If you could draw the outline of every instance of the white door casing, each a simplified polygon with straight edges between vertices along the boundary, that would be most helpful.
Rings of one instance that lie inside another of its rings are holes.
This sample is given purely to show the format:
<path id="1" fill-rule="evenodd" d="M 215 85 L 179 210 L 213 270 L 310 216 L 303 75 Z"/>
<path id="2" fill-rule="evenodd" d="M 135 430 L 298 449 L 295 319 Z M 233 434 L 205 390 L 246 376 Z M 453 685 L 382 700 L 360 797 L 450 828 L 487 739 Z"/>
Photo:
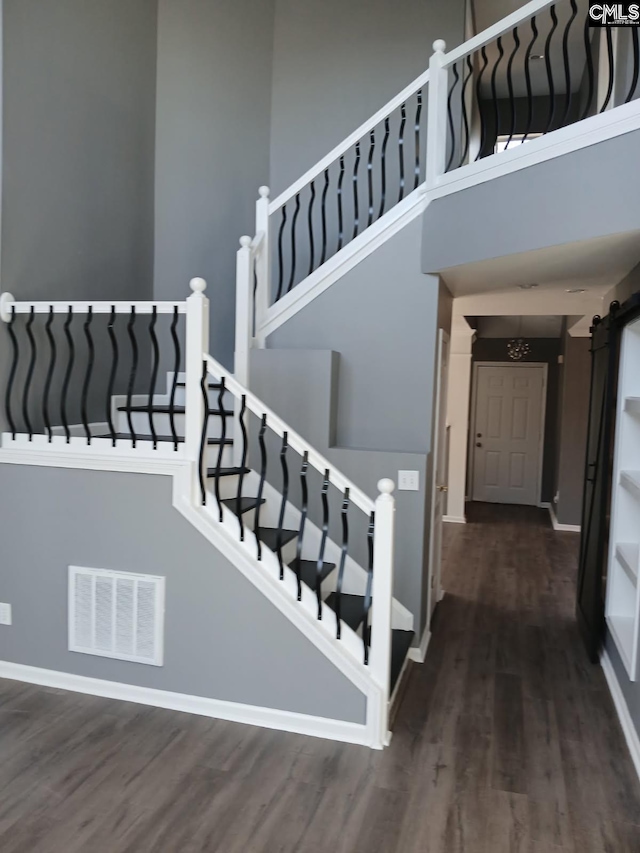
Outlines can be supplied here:
<path id="1" fill-rule="evenodd" d="M 447 403 L 447 384 L 449 360 L 449 336 L 441 329 L 438 336 L 437 349 L 435 405 L 433 423 L 431 505 L 429 548 L 429 620 L 432 615 L 436 605 L 442 596 L 441 581 L 441 562 L 443 517 L 446 513 L 447 503 L 446 499 L 447 487 L 447 425 L 446 421 Z"/>
<path id="2" fill-rule="evenodd" d="M 472 500 L 477 501 L 530 505 L 538 505 L 540 498 L 547 375 L 547 365 L 536 363 L 479 363 L 474 366 L 474 392 L 473 425 L 470 438 L 472 467 Z"/>

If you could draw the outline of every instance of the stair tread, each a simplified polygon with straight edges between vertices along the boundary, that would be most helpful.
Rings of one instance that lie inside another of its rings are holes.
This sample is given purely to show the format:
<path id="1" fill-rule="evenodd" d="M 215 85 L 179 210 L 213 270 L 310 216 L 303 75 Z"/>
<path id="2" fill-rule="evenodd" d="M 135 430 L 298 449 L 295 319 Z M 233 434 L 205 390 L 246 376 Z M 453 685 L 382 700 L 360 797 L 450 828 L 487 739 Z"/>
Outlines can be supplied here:
<path id="1" fill-rule="evenodd" d="M 241 497 L 240 502 L 240 514 L 242 514 L 256 508 L 257 506 L 265 503 L 265 499 L 263 498 L 259 500 L 255 497 Z M 237 515 L 237 506 L 238 502 L 236 497 L 224 499 L 220 502 Z"/>
<path id="2" fill-rule="evenodd" d="M 403 667 L 405 659 L 412 644 L 415 632 L 398 629 L 392 629 L 391 650 L 390 685 L 390 694 L 394 689 Z"/>
<path id="3" fill-rule="evenodd" d="M 299 560 L 296 558 L 289 564 L 291 569 L 295 572 L 299 561 L 300 565 L 300 570 L 301 580 L 315 592 L 317 584 L 317 561 L 311 560 Z M 333 563 L 323 562 L 320 579 L 321 583 L 337 566 Z"/>
<path id="4" fill-rule="evenodd" d="M 237 475 L 250 473 L 250 469 L 246 467 L 245 468 L 239 467 L 221 467 L 219 473 L 220 477 L 232 476 Z M 216 468 L 212 467 L 207 469 L 207 478 L 214 478 L 216 473 Z"/>
<path id="5" fill-rule="evenodd" d="M 273 551 L 276 551 L 277 545 L 277 536 L 278 532 L 277 528 L 259 527 L 259 533 L 260 541 L 268 548 Z M 298 531 L 283 529 L 281 532 L 281 545 L 283 546 L 287 544 L 298 536 Z"/>
<path id="6" fill-rule="evenodd" d="M 122 405 L 118 407 L 118 412 L 146 413 L 151 412 L 155 414 L 170 414 L 172 410 L 170 406 L 164 404 L 152 406 L 150 411 L 148 406 L 135 404 L 131 406 Z M 209 408 L 209 415 L 216 415 L 233 416 L 234 412 L 231 410 L 221 410 L 218 408 Z M 187 407 L 179 405 L 173 407 L 173 411 L 174 415 L 184 415 Z"/>
<path id="7" fill-rule="evenodd" d="M 354 630 L 358 629 L 364 618 L 364 605 L 365 597 L 358 595 L 341 593 L 340 619 Z M 328 597 L 325 603 L 334 610 L 337 600 L 337 593 L 333 592 Z"/>
<path id="8" fill-rule="evenodd" d="M 135 433 L 136 441 L 141 442 L 143 441 L 154 442 L 153 436 L 146 434 Z M 116 432 L 114 435 L 117 440 L 130 440 L 132 437 L 129 432 Z M 157 435 L 155 439 L 158 442 L 174 442 L 174 437 L 165 435 Z M 222 442 L 220 438 L 208 438 L 207 443 L 210 445 L 218 445 Z M 111 439 L 112 435 L 109 433 L 93 436 L 96 438 L 102 438 Z M 233 443 L 233 439 L 225 437 L 224 444 L 229 445 Z M 184 436 L 177 436 L 177 440 L 180 444 L 184 442 Z"/>

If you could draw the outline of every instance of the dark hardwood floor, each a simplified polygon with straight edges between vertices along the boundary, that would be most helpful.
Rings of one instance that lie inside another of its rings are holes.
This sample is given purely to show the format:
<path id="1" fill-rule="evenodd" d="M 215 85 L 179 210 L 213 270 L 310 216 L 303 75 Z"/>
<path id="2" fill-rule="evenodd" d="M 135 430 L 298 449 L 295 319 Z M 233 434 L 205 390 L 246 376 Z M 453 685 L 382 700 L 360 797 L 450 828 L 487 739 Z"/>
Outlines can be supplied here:
<path id="1" fill-rule="evenodd" d="M 473 853 L 638 853 L 640 849 L 640 788 L 600 669 L 587 663 L 572 619 L 578 536 L 553 532 L 542 510 L 475 505 L 468 525 L 446 525 L 444 583 L 447 594 L 439 608 L 426 664 L 412 665 L 389 749 L 381 752 L 0 680 L 0 852 L 7 853 L 197 853 L 204 850 L 231 853 Z"/>

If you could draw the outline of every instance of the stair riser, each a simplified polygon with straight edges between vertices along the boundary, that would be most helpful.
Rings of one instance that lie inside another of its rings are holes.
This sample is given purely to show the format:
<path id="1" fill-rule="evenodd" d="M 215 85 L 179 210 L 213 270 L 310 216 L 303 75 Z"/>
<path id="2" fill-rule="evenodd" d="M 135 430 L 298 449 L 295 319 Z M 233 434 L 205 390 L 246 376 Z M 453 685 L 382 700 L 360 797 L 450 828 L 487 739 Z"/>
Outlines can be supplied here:
<path id="1" fill-rule="evenodd" d="M 133 430 L 138 434 L 151 434 L 149 415 L 145 412 L 133 412 L 131 416 Z M 171 436 L 171 420 L 169 415 L 155 413 L 153 417 L 153 423 L 156 435 Z M 221 437 L 221 417 L 217 415 L 211 415 L 209 419 L 207 435 L 212 438 Z M 126 412 L 118 412 L 116 427 L 117 432 L 129 433 L 129 422 Z M 175 430 L 178 436 L 185 436 L 185 415 L 174 415 Z M 231 437 L 232 417 L 226 417 L 226 431 L 227 437 Z"/>

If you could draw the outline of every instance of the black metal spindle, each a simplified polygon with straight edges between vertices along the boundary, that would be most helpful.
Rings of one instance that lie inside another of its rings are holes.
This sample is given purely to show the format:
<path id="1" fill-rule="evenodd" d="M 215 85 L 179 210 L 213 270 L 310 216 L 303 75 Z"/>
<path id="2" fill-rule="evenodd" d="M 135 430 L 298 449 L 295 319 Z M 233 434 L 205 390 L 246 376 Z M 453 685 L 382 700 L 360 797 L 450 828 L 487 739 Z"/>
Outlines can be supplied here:
<path id="1" fill-rule="evenodd" d="M 279 576 L 280 580 L 284 580 L 284 566 L 282 554 L 282 537 L 285 514 L 288 497 L 289 479 L 288 466 L 286 457 L 288 446 L 288 434 L 285 430 L 283 434 L 280 454 L 280 458 L 282 473 L 282 497 L 280 506 L 276 536 L 276 550 L 279 566 Z"/>
<path id="2" fill-rule="evenodd" d="M 68 360 L 62 387 L 61 398 L 61 418 L 66 438 L 67 445 L 70 441 L 71 435 L 68 422 L 67 411 L 67 400 L 69 387 L 75 359 L 75 348 L 73 338 L 71 334 L 70 328 L 73 317 L 73 310 L 70 305 L 64 325 L 64 332 L 68 348 Z"/>
<path id="3" fill-rule="evenodd" d="M 545 133 L 552 131 L 556 105 L 555 102 L 555 87 L 553 77 L 553 69 L 551 59 L 551 43 L 558 24 L 558 20 L 554 3 L 550 8 L 550 14 L 552 22 L 552 26 L 549 31 L 545 44 L 545 62 L 547 77 L 549 100 L 549 111 Z"/>
<path id="4" fill-rule="evenodd" d="M 135 334 L 135 327 L 136 313 L 135 306 L 132 306 L 129 320 L 127 326 L 128 335 L 130 340 L 132 353 L 132 364 L 128 382 L 126 408 L 129 431 L 132 442 L 132 446 L 136 448 L 137 437 L 133 428 L 132 403 L 132 398 L 137 374 L 138 362 L 138 351 L 137 340 Z"/>
<path id="5" fill-rule="evenodd" d="M 348 552 L 349 529 L 348 520 L 348 511 L 350 502 L 349 489 L 347 486 L 344 493 L 341 511 L 342 529 L 343 534 L 342 539 L 341 553 L 338 572 L 335 597 L 336 627 L 337 631 L 336 635 L 337 639 L 341 639 L 341 608 L 342 590 L 346 559 Z"/>
<path id="6" fill-rule="evenodd" d="M 106 415 L 113 447 L 116 447 L 116 432 L 112 414 L 112 403 L 114 387 L 118 366 L 119 354 L 116 335 L 114 329 L 116 317 L 116 313 L 115 306 L 112 305 L 111 314 L 107 324 L 108 334 L 110 339 L 112 351 L 112 360 L 111 369 L 108 382 L 106 400 Z"/>
<path id="7" fill-rule="evenodd" d="M 295 279 L 296 259 L 296 226 L 300 208 L 300 196 L 298 192 L 295 198 L 295 205 L 294 212 L 291 223 L 291 266 L 287 292 L 290 292 L 294 284 Z"/>
<path id="8" fill-rule="evenodd" d="M 297 600 L 300 601 L 302 596 L 301 565 L 304 530 L 306 522 L 308 510 L 308 489 L 307 476 L 309 464 L 308 459 L 308 451 L 304 451 L 300 474 L 301 494 L 301 515 L 296 547 L 296 558 L 295 563 L 296 567 L 297 587 Z"/>
<path id="9" fill-rule="evenodd" d="M 155 428 L 154 415 L 154 407 L 155 395 L 159 362 L 159 348 L 155 329 L 157 321 L 157 307 L 154 303 L 149 326 L 149 334 L 151 342 L 152 354 L 152 361 L 149 386 L 147 411 L 151 436 L 154 450 L 157 449 L 157 436 Z"/>
<path id="10" fill-rule="evenodd" d="M 358 141 L 355 145 L 355 157 L 353 173 L 352 177 L 354 225 L 352 239 L 356 237 L 358 233 L 359 223 L 359 206 L 358 183 L 358 173 L 361 156 L 360 142 Z"/>
<path id="11" fill-rule="evenodd" d="M 169 414 L 170 428 L 174 447 L 174 451 L 178 451 L 179 441 L 175 424 L 175 399 L 177 391 L 178 378 L 181 358 L 181 349 L 177 328 L 179 317 L 179 313 L 178 306 L 175 306 L 170 331 L 174 347 L 174 369 L 169 404 Z M 208 408 L 208 397 L 206 404 Z"/>
<path id="12" fill-rule="evenodd" d="M 206 450 L 208 446 L 208 432 L 209 412 L 208 389 L 208 375 L 207 362 L 203 360 L 203 366 L 200 385 L 203 402 L 203 421 L 199 452 L 199 463 L 198 467 L 199 475 L 199 481 L 201 496 L 201 503 L 203 507 L 207 505 L 206 477 L 205 464 Z"/>
<path id="13" fill-rule="evenodd" d="M 488 59 L 485 46 L 482 46 L 481 53 L 483 63 L 478 75 L 475 88 L 476 92 L 476 101 L 478 108 L 480 123 L 480 143 L 478 152 L 475 158 L 475 162 L 482 157 L 484 152 L 484 147 L 487 134 L 486 129 L 486 120 L 484 112 L 482 108 L 482 90 L 481 88 L 483 76 L 488 64 Z"/>
<path id="14" fill-rule="evenodd" d="M 31 384 L 35 367 L 36 355 L 36 345 L 32 330 L 33 323 L 35 318 L 35 308 L 32 306 L 26 326 L 27 335 L 29 340 L 31 355 L 25 383 L 25 389 L 22 408 L 23 416 L 29 436 L 29 441 L 32 441 L 33 431 L 28 409 L 28 401 Z"/>
<path id="15" fill-rule="evenodd" d="M 15 318 L 15 306 L 12 306 L 11 315 L 8 325 L 8 330 L 12 345 L 12 359 L 8 379 L 5 397 L 5 409 L 7 420 L 9 425 L 13 440 L 15 440 L 17 431 L 15 422 L 13 418 L 11 403 L 11 396 L 17 370 L 19 359 L 19 349 L 17 339 L 14 328 Z"/>
<path id="16" fill-rule="evenodd" d="M 257 550 L 257 559 L 260 561 L 262 557 L 262 546 L 260 536 L 260 512 L 262 496 L 266 477 L 267 465 L 267 454 L 265 440 L 265 435 L 267 427 L 267 416 L 263 413 L 258 438 L 260 452 L 260 476 L 254 522 L 254 533 L 256 538 Z"/>
<path id="17" fill-rule="evenodd" d="M 595 87 L 594 74 L 594 66 L 591 41 L 593 31 L 590 25 L 590 19 L 588 13 L 585 18 L 584 29 L 585 64 L 586 64 L 588 85 L 588 92 L 584 107 L 579 120 L 584 120 L 588 115 L 591 110 Z M 599 34 L 599 29 L 595 31 Z"/>
<path id="18" fill-rule="evenodd" d="M 639 39 L 638 28 L 634 26 L 630 28 L 631 32 L 633 57 L 633 68 L 632 79 L 629 90 L 624 102 L 628 103 L 633 99 L 637 87 L 640 68 L 640 60 Z"/>
<path id="19" fill-rule="evenodd" d="M 513 28 L 514 48 L 509 57 L 507 68 L 507 83 L 510 114 L 509 135 L 505 147 L 505 151 L 511 142 L 515 132 L 516 124 L 516 107 L 514 95 L 513 76 L 513 63 L 520 46 L 520 40 L 517 27 Z"/>
<path id="20" fill-rule="evenodd" d="M 470 126 L 466 100 L 466 88 L 473 75 L 473 68 L 471 56 L 467 55 L 466 59 L 467 73 L 463 82 L 461 90 L 462 120 L 463 119 L 464 142 L 461 148 L 461 154 L 458 167 L 462 166 L 467 158 L 470 142 Z"/>
<path id="21" fill-rule="evenodd" d="M 56 347 L 54 338 L 51 329 L 54 317 L 54 310 L 51 305 L 45 328 L 50 347 L 50 361 L 46 376 L 43 395 L 43 421 L 49 438 L 49 442 L 52 443 L 53 433 L 49 415 L 49 399 L 52 380 L 56 362 Z"/>
<path id="22" fill-rule="evenodd" d="M 404 148 L 404 133 L 406 122 L 406 105 L 403 103 L 400 108 L 401 119 L 399 128 L 398 141 L 399 173 L 399 189 L 398 202 L 401 201 L 404 195 L 405 179 Z"/>
<path id="23" fill-rule="evenodd" d="M 345 165 L 344 156 L 341 156 L 339 162 L 340 168 L 337 187 L 337 201 L 338 223 L 338 236 L 337 251 L 341 250 L 343 243 L 344 236 L 343 219 L 343 204 L 342 200 L 343 188 L 343 183 L 345 171 Z"/>
<path id="24" fill-rule="evenodd" d="M 309 248 L 310 258 L 308 274 L 309 275 L 313 272 L 314 266 L 314 256 L 315 252 L 313 226 L 313 209 L 316 195 L 314 179 L 310 183 L 310 198 L 308 210 L 308 218 Z"/>
<path id="25" fill-rule="evenodd" d="M 606 95 L 602 106 L 598 112 L 602 113 L 606 111 L 612 96 L 614 84 L 614 58 L 612 33 L 611 28 L 607 27 L 605 35 L 606 35 L 607 56 L 608 64 L 608 86 Z"/>
<path id="26" fill-rule="evenodd" d="M 390 134 L 390 120 L 388 116 L 384 121 L 385 134 L 382 142 L 380 163 L 381 167 L 381 188 L 380 186 L 381 197 L 378 218 L 383 216 L 386 198 L 386 153 L 388 141 Z"/>
<path id="27" fill-rule="evenodd" d="M 281 299 L 282 294 L 284 278 L 283 238 L 284 232 L 287 220 L 286 203 L 282 207 L 282 213 L 281 222 L 278 235 L 278 284 L 275 302 Z"/>
<path id="28" fill-rule="evenodd" d="M 82 422 L 88 444 L 91 444 L 91 434 L 88 419 L 87 403 L 89 390 L 95 358 L 95 353 L 91 329 L 93 318 L 93 309 L 91 305 L 88 308 L 87 316 L 83 326 L 88 350 L 87 367 L 83 384 L 81 398 L 81 412 Z"/>
<path id="29" fill-rule="evenodd" d="M 367 164 L 368 192 L 368 211 L 367 228 L 371 225 L 373 221 L 373 160 L 375 148 L 375 129 L 372 129 L 370 133 L 370 143 Z"/>
<path id="30" fill-rule="evenodd" d="M 447 113 L 449 132 L 449 137 L 451 145 L 451 150 L 447 162 L 445 171 L 448 172 L 453 162 L 456 148 L 456 138 L 452 108 L 452 100 L 454 91 L 460 78 L 456 62 L 452 66 L 452 71 L 454 80 L 449 90 L 447 101 Z"/>
<path id="31" fill-rule="evenodd" d="M 372 587 L 374 564 L 374 544 L 375 522 L 375 512 L 371 512 L 370 516 L 367 535 L 368 553 L 368 562 L 367 577 L 363 607 L 364 608 L 362 633 L 364 649 L 364 664 L 368 666 L 369 660 L 369 644 L 370 638 L 369 619 L 369 615 L 372 599 Z"/>
<path id="32" fill-rule="evenodd" d="M 236 512 L 239 520 L 240 528 L 240 541 L 244 541 L 244 524 L 242 518 L 242 499 L 244 476 L 245 469 L 247 461 L 248 443 L 246 424 L 246 395 L 242 395 L 241 400 L 241 406 L 239 414 L 239 425 L 241 436 L 241 458 L 236 495 Z"/>
<path id="33" fill-rule="evenodd" d="M 532 32 L 532 37 L 529 43 L 525 54 L 524 69 L 527 98 L 527 119 L 523 136 L 523 143 L 525 142 L 531 130 L 533 119 L 533 100 L 530 65 L 531 60 L 532 50 L 538 36 L 538 32 L 535 15 L 530 20 Z"/>
<path id="34" fill-rule="evenodd" d="M 565 76 L 565 90 L 566 96 L 564 112 L 559 127 L 565 127 L 570 111 L 572 99 L 571 82 L 571 72 L 569 54 L 569 37 L 571 28 L 578 13 L 578 9 L 576 0 L 570 0 L 572 13 L 564 31 L 563 38 L 563 60 Z"/>
<path id="35" fill-rule="evenodd" d="M 322 594 L 321 585 L 325 550 L 329 527 L 329 512 L 328 493 L 330 482 L 330 471 L 326 468 L 324 475 L 321 495 L 322 505 L 322 530 L 320 547 L 316 567 L 316 592 L 318 620 L 322 620 Z"/>
<path id="36" fill-rule="evenodd" d="M 220 493 L 220 481 L 223 457 L 226 441 L 226 419 L 222 414 L 220 417 L 220 431 L 219 444 L 214 477 L 214 490 L 219 512 L 219 520 L 222 524 L 223 518 L 223 506 Z M 224 412 L 224 398 L 226 390 L 225 378 L 221 376 L 218 397 L 218 408 L 220 412 Z M 209 412 L 208 401 L 205 405 L 205 410 L 207 414 L 205 420 L 208 420 L 208 410 Z"/>
<path id="37" fill-rule="evenodd" d="M 504 55 L 504 50 L 502 46 L 502 38 L 498 36 L 496 43 L 498 51 L 498 58 L 494 64 L 491 76 L 491 91 L 494 120 L 493 137 L 496 142 L 500 132 L 499 113 L 497 91 L 497 71 Z"/>
<path id="38" fill-rule="evenodd" d="M 326 209 L 326 200 L 328 192 L 330 179 L 328 167 L 324 172 L 324 184 L 321 199 L 321 216 L 322 238 L 322 247 L 320 259 L 320 266 L 325 262 L 327 246 L 327 232 Z"/>
<path id="39" fill-rule="evenodd" d="M 416 109 L 414 133 L 415 141 L 415 154 L 414 177 L 414 189 L 418 188 L 420 181 L 420 160 L 421 156 L 420 135 L 420 126 L 422 107 L 422 89 L 419 89 L 416 94 Z"/>

